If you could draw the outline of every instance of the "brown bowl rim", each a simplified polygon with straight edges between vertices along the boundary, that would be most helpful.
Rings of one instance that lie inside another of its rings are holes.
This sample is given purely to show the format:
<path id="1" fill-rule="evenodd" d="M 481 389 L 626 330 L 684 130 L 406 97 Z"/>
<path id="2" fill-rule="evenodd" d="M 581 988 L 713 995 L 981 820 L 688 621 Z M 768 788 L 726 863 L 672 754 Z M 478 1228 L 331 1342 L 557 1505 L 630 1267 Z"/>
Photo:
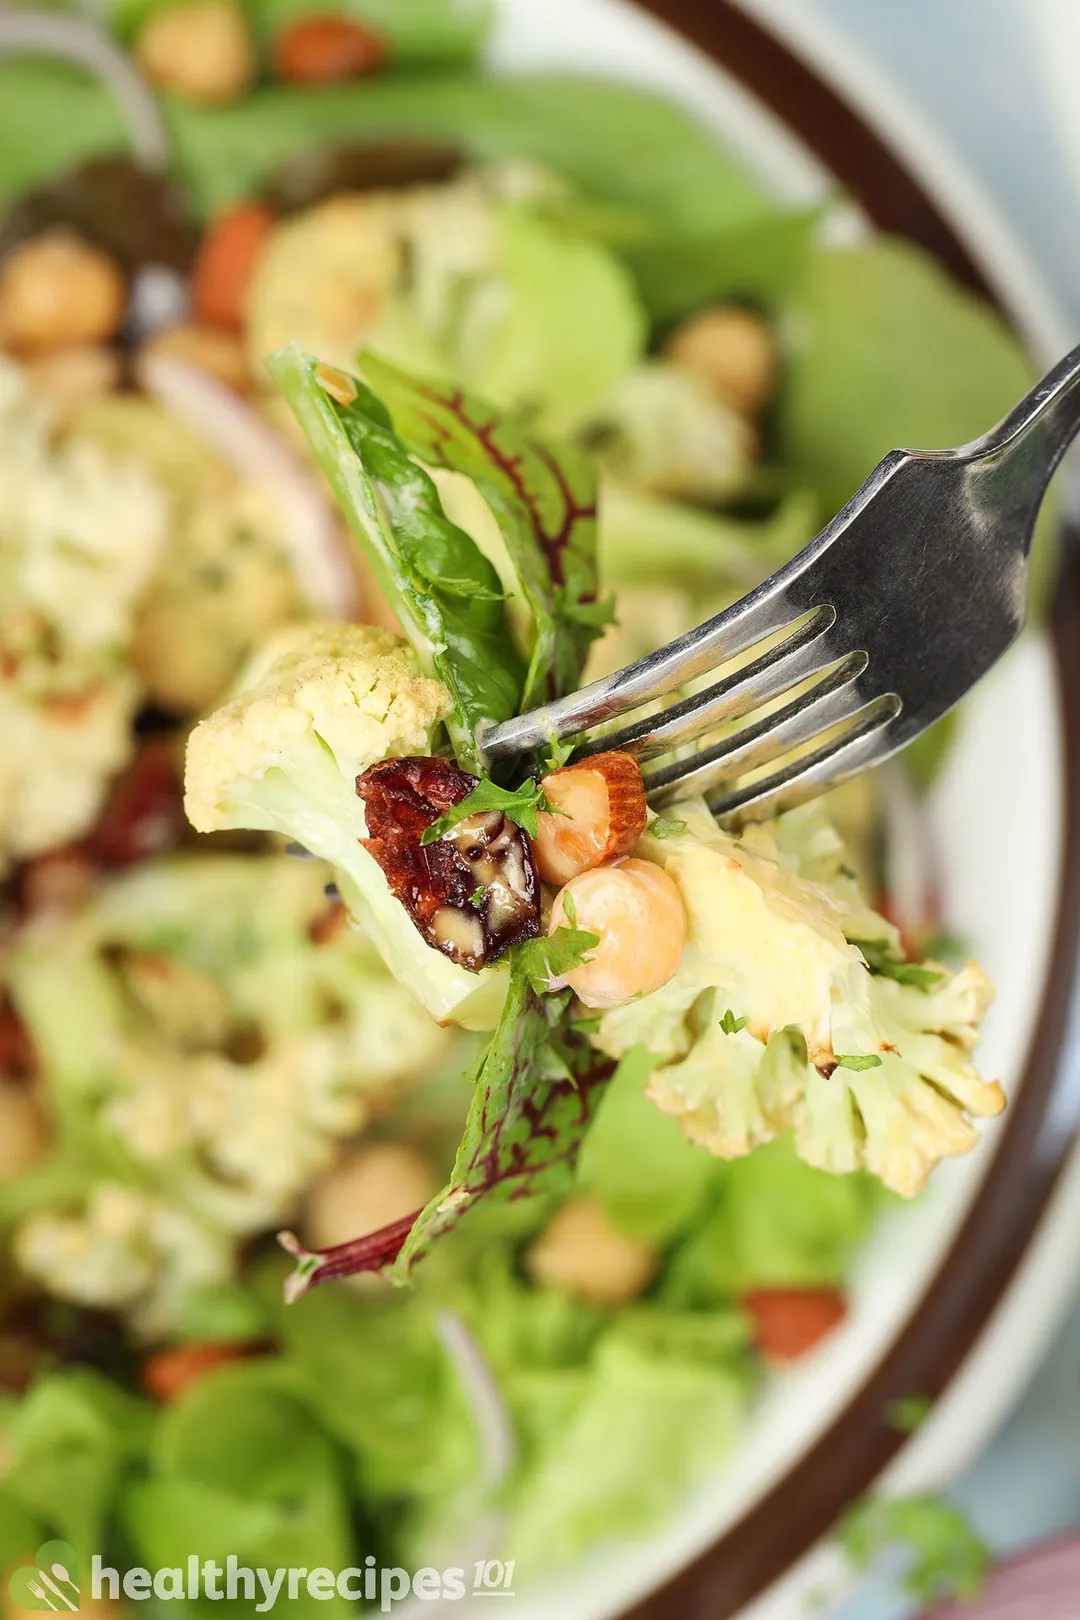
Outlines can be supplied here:
<path id="1" fill-rule="evenodd" d="M 1021 1089 L 1001 1130 L 992 1167 L 915 1313 L 827 1431 L 739 1521 L 671 1580 L 625 1612 L 623 1620 L 732 1620 L 830 1533 L 847 1505 L 865 1493 L 908 1439 L 886 1418 L 890 1403 L 914 1392 L 938 1400 L 969 1356 L 1019 1271 L 1080 1133 L 1080 1087 L 1070 1084 L 1061 1064 L 1080 957 L 1080 839 L 1066 839 L 1051 962 Z M 903 159 L 875 129 L 787 43 L 730 0 L 636 0 L 639 5 L 718 63 L 802 140 L 878 227 L 922 245 L 960 282 L 1003 309 L 976 257 Z M 1064 567 L 1052 615 L 1052 638 L 1061 708 L 1066 829 L 1080 824 L 1080 566 Z"/>

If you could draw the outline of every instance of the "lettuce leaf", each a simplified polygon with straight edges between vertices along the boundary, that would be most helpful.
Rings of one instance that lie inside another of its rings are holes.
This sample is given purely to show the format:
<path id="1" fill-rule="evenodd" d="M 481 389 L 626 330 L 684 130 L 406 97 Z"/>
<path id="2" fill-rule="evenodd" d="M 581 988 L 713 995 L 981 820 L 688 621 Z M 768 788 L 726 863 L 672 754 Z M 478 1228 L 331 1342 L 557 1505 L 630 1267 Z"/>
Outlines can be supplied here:
<path id="1" fill-rule="evenodd" d="M 553 75 L 484 79 L 468 73 L 417 73 L 302 91 L 287 87 L 266 87 L 228 108 L 205 108 L 172 100 L 165 109 L 177 150 L 177 166 L 200 217 L 258 193 L 269 174 L 287 157 L 329 141 L 400 135 L 449 138 L 480 159 L 529 158 L 558 172 L 587 196 L 638 212 L 650 227 L 710 232 L 777 213 L 775 207 L 736 161 L 720 150 L 712 134 L 679 107 L 632 87 Z M 0 63 L 0 204 L 90 157 L 128 149 L 122 119 L 107 90 L 63 64 L 13 59 Z M 387 9 L 405 16 L 418 1 L 380 0 Z"/>
<path id="2" fill-rule="evenodd" d="M 467 346 L 460 350 L 461 374 L 479 393 L 518 413 L 536 415 L 555 432 L 571 432 L 599 405 L 620 377 L 642 356 L 647 334 L 646 319 L 629 273 L 614 255 L 597 242 L 574 236 L 519 207 L 503 211 L 499 220 L 499 281 L 507 306 L 500 319 L 490 323 L 472 356 Z"/>
<path id="3" fill-rule="evenodd" d="M 579 1158 L 577 1183 L 600 1201 L 616 1226 L 631 1236 L 658 1243 L 664 1243 L 693 1217 L 713 1176 L 716 1160 L 685 1137 L 674 1118 L 660 1114 L 644 1093 L 648 1078 L 659 1059 L 642 1046 L 632 1048 L 622 1059 L 601 1096 Z"/>
<path id="4" fill-rule="evenodd" d="M 739 1160 L 717 1163 L 709 1190 L 709 1209 L 698 1226 L 674 1252 L 662 1285 L 664 1299 L 683 1307 L 704 1308 L 755 1288 L 833 1286 L 845 1281 L 853 1255 L 887 1196 L 868 1175 L 834 1176 L 811 1167 L 798 1158 L 789 1137 L 782 1137 Z"/>
<path id="5" fill-rule="evenodd" d="M 591 642 L 597 633 L 596 502 L 596 472 L 590 459 L 567 445 L 544 443 L 488 404 L 460 389 L 413 377 L 370 351 L 359 356 L 362 369 L 391 412 L 396 431 L 412 452 L 431 465 L 467 474 L 495 516 L 536 630 L 522 701 L 523 711 L 576 689 Z"/>
<path id="6" fill-rule="evenodd" d="M 337 1572 L 355 1561 L 345 1477 L 333 1444 L 317 1424 L 308 1405 L 289 1388 L 288 1369 L 276 1359 L 223 1366 L 190 1385 L 160 1416 L 155 1432 L 149 1477 L 128 1487 L 122 1506 L 122 1524 L 141 1562 L 152 1569 L 182 1567 L 193 1549 L 223 1565 L 230 1553 L 244 1566 L 329 1568 Z M 343 1615 L 353 1608 L 336 1594 L 327 1601 L 313 1599 L 302 1586 L 291 1611 Z M 214 1601 L 203 1596 L 197 1607 L 212 1614 Z"/>
<path id="7" fill-rule="evenodd" d="M 458 759 L 465 770 L 480 772 L 477 736 L 484 727 L 517 714 L 524 673 L 507 622 L 499 576 L 471 538 L 445 517 L 435 486 L 394 433 L 386 409 L 365 384 L 355 378 L 356 398 L 346 406 L 331 398 L 317 380 L 318 362 L 291 346 L 268 358 L 267 367 L 297 418 L 359 544 L 363 547 L 424 669 L 448 689 L 455 709 L 447 724 Z"/>
<path id="8" fill-rule="evenodd" d="M 537 1445 L 531 1469 L 521 1483 L 504 1543 L 524 1573 L 567 1562 L 595 1540 L 612 1535 L 629 1536 L 649 1530 L 672 1508 L 673 1502 L 709 1465 L 722 1459 L 734 1439 L 745 1400 L 746 1384 L 740 1370 L 679 1348 L 676 1341 L 650 1343 L 616 1326 L 603 1336 L 587 1368 L 534 1387 L 533 1433 L 549 1435 Z"/>
<path id="9" fill-rule="evenodd" d="M 130 1396 L 95 1370 L 71 1368 L 42 1376 L 14 1410 L 4 1433 L 5 1469 L 4 1494 L 9 1503 L 65 1540 L 84 1558 L 106 1546 L 105 1536 L 122 1480 L 147 1447 L 153 1414 L 148 1405 Z"/>
<path id="10" fill-rule="evenodd" d="M 716 589 L 728 582 L 741 593 L 756 585 L 806 544 L 818 530 L 821 508 L 817 497 L 809 489 L 793 489 L 768 516 L 754 521 L 656 496 L 609 478 L 602 485 L 600 504 L 600 553 L 602 578 L 613 586 L 654 583 L 671 584 L 700 583 Z"/>
<path id="11" fill-rule="evenodd" d="M 769 211 L 724 230 L 664 232 L 627 245 L 625 255 L 651 319 L 659 326 L 668 326 L 711 303 L 733 301 L 769 308 L 786 295 L 803 271 L 813 246 L 823 210 L 818 208 L 794 212 Z"/>

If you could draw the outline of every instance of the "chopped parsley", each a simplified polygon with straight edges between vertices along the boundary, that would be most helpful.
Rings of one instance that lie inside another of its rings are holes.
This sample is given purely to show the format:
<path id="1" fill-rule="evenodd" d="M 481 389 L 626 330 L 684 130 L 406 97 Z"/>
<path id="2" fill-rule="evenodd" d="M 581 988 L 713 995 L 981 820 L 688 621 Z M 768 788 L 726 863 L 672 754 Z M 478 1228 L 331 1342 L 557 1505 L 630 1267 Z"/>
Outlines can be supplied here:
<path id="1" fill-rule="evenodd" d="M 537 812 L 558 813 L 546 798 L 537 780 L 530 778 L 515 790 L 506 789 L 485 777 L 460 803 L 425 829 L 421 837 L 421 844 L 426 847 L 444 837 L 463 821 L 473 815 L 499 810 L 524 829 L 529 836 L 535 838 L 538 831 Z"/>
<path id="2" fill-rule="evenodd" d="M 877 1054 L 849 1055 L 835 1054 L 835 1060 L 838 1066 L 857 1071 L 868 1070 L 882 1065 L 882 1057 Z"/>
<path id="3" fill-rule="evenodd" d="M 647 835 L 662 840 L 676 838 L 685 835 L 689 828 L 685 821 L 677 819 L 668 819 L 658 816 L 645 829 Z"/>
<path id="4" fill-rule="evenodd" d="M 904 1592 L 921 1607 L 946 1599 L 972 1599 L 978 1595 L 990 1565 L 990 1550 L 962 1512 L 948 1501 L 931 1495 L 892 1499 L 871 1495 L 856 1503 L 842 1521 L 838 1538 L 856 1568 L 864 1571 L 885 1550 L 898 1546 L 910 1552 L 910 1562 L 900 1581 Z"/>
<path id="5" fill-rule="evenodd" d="M 732 1010 L 728 1008 L 723 1015 L 720 1021 L 720 1027 L 723 1032 L 730 1035 L 736 1034 L 746 1026 L 747 1021 L 745 1017 L 735 1018 Z"/>
<path id="6" fill-rule="evenodd" d="M 485 889 L 482 885 L 477 887 L 470 897 L 470 903 L 473 907 L 478 909 L 482 906 L 485 895 Z"/>
<path id="7" fill-rule="evenodd" d="M 588 952 L 599 944 L 599 937 L 585 930 L 561 927 L 548 936 L 531 940 L 517 948 L 516 956 L 534 992 L 540 995 L 551 993 L 554 982 L 584 961 Z"/>
<path id="8" fill-rule="evenodd" d="M 911 986 L 927 992 L 945 976 L 942 972 L 919 964 L 905 961 L 895 954 L 885 941 L 880 940 L 852 941 L 863 956 L 871 973 L 893 979 L 902 984 Z"/>

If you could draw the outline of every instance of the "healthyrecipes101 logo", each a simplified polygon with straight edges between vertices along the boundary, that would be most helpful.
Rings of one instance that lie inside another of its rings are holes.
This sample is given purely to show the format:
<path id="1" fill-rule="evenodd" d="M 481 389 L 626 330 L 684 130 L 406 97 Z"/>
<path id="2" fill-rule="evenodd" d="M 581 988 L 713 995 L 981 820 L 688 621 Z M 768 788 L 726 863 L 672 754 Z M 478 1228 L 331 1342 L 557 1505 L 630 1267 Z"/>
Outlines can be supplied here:
<path id="1" fill-rule="evenodd" d="M 55 1540 L 45 1543 L 37 1549 L 33 1563 L 13 1570 L 8 1581 L 8 1592 L 13 1604 L 25 1609 L 42 1611 L 65 1612 L 78 1610 L 80 1603 L 80 1575 L 74 1549 L 66 1542 Z"/>

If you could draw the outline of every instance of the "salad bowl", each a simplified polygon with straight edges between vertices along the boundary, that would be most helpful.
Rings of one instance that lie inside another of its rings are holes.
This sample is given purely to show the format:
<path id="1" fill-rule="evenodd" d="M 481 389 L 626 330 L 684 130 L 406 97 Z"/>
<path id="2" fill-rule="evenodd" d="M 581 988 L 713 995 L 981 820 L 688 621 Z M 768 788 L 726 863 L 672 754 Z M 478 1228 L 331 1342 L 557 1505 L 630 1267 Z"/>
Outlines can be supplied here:
<path id="1" fill-rule="evenodd" d="M 419 185 L 452 187 L 463 164 L 454 137 L 460 132 L 480 160 L 530 158 L 537 167 L 510 165 L 497 183 L 510 188 L 498 201 L 537 210 L 530 228 L 579 235 L 577 266 L 597 275 L 595 237 L 610 261 L 623 252 L 648 291 L 653 325 L 617 314 L 626 298 L 626 269 L 611 265 L 592 284 L 592 300 L 570 330 L 586 350 L 596 331 L 617 328 L 620 319 L 635 371 L 656 376 L 656 350 L 677 335 L 681 321 L 709 298 L 739 302 L 740 253 L 758 266 L 763 302 L 783 310 L 776 333 L 781 368 L 791 367 L 785 404 L 764 406 L 749 433 L 739 426 L 740 445 L 783 442 L 777 414 L 788 409 L 783 429 L 816 476 L 815 497 L 834 510 L 894 441 L 878 442 L 886 416 L 898 443 L 912 421 L 912 436 L 933 439 L 938 416 L 943 445 L 993 425 L 981 420 L 982 365 L 991 354 L 986 392 L 999 409 L 1023 391 L 1026 363 L 1000 317 L 1026 342 L 1034 366 L 1048 366 L 1069 347 L 1068 334 L 1020 248 L 933 134 L 883 80 L 793 0 L 657 0 L 649 6 L 628 0 L 498 0 L 484 54 L 483 73 L 493 79 L 482 107 L 470 104 L 475 80 L 391 77 L 386 84 L 302 90 L 288 106 L 281 85 L 263 85 L 231 123 L 229 109 L 186 108 L 165 98 L 166 113 L 152 115 L 153 152 L 175 145 L 175 185 L 163 206 L 161 190 L 150 189 L 162 216 L 145 224 L 160 252 L 134 248 L 136 295 L 111 361 L 126 380 L 109 401 L 124 446 L 123 414 L 148 402 L 130 396 L 133 374 L 155 409 L 183 418 L 185 427 L 218 434 L 243 471 L 275 492 L 293 546 L 278 572 L 293 568 L 306 607 L 289 596 L 270 629 L 289 623 L 291 616 L 337 613 L 346 620 L 373 582 L 343 564 L 338 520 L 299 452 L 293 424 L 284 425 L 261 390 L 268 382 L 261 367 L 268 350 L 299 336 L 314 302 L 287 289 L 258 307 L 277 340 L 240 355 L 236 331 L 197 352 L 212 377 L 191 388 L 192 351 L 170 370 L 170 355 L 144 353 L 189 294 L 183 279 L 194 244 L 186 211 L 175 203 L 185 184 L 195 198 L 195 212 L 212 221 L 237 203 L 248 226 L 262 232 L 260 265 L 286 262 L 302 278 L 318 268 L 318 253 L 296 253 L 293 218 L 325 208 L 332 222 L 340 199 L 319 192 L 311 209 L 310 164 L 293 161 L 290 142 L 302 144 L 306 118 L 341 141 L 359 120 L 362 136 L 405 136 L 405 143 L 364 146 L 362 182 L 356 180 L 355 150 L 340 160 L 354 165 L 339 186 L 377 192 Z M 842 1233 L 823 1275 L 769 1275 L 770 1257 L 756 1255 L 739 1288 L 729 1279 L 710 1302 L 721 1330 L 733 1297 L 748 1303 L 759 1280 L 781 1294 L 787 1288 L 828 1293 L 838 1307 L 829 1333 L 812 1335 L 807 1353 L 770 1356 L 763 1339 L 757 1345 L 754 1395 L 748 1398 L 744 1351 L 726 1352 L 732 1400 L 711 1405 L 699 1423 L 683 1402 L 680 1438 L 672 1443 L 658 1416 L 646 1450 L 647 1411 L 623 1453 L 623 1422 L 608 1402 L 606 1427 L 601 1434 L 594 1400 L 588 1457 L 546 1480 L 548 1521 L 566 1531 L 560 1495 L 579 1500 L 579 1520 L 600 1529 L 593 1537 L 573 1525 L 572 1555 L 521 1578 L 512 1601 L 518 1620 L 800 1620 L 810 1601 L 827 1604 L 845 1588 L 851 1573 L 834 1540 L 837 1524 L 850 1504 L 869 1493 L 912 1494 L 938 1489 L 980 1444 L 1029 1376 L 1080 1275 L 1075 1245 L 1068 1240 L 1080 1215 L 1080 1071 L 1076 1068 L 1078 943 L 1080 943 L 1080 851 L 1070 835 L 1080 816 L 1080 585 L 1067 542 L 1060 577 L 1044 562 L 1031 629 L 966 703 L 947 745 L 917 767 L 930 784 L 924 795 L 912 786 L 916 766 L 891 764 L 869 790 L 877 807 L 865 837 L 890 918 L 933 961 L 927 942 L 932 931 L 943 962 L 970 952 L 984 965 L 998 992 L 983 1037 L 979 1064 L 989 1079 L 1001 1079 L 1009 1106 L 970 1155 L 941 1163 L 925 1192 L 911 1204 L 873 1192 L 873 1217 L 853 1216 L 860 1233 L 869 1229 L 860 1247 Z M 165 1564 L 177 1543 L 167 1511 L 178 1457 L 195 1471 L 181 1479 L 218 1490 L 231 1512 L 247 1506 L 234 1489 L 233 1458 L 215 1428 L 229 1419 L 230 1388 L 260 1412 L 259 1444 L 273 1427 L 265 1413 L 286 1410 L 297 1427 L 287 1457 L 274 1433 L 266 1470 L 257 1468 L 245 1487 L 254 1495 L 258 1487 L 271 1494 L 278 1516 L 273 1531 L 291 1546 L 293 1499 L 305 1468 L 317 1476 L 319 1490 L 332 1494 L 341 1488 L 336 1471 L 351 1446 L 364 1464 L 350 1464 L 372 1498 L 363 1500 L 364 1532 L 374 1534 L 381 1515 L 390 1515 L 411 1492 L 429 1509 L 433 1503 L 422 1495 L 430 1457 L 453 1475 L 461 1458 L 441 1434 L 425 1450 L 406 1424 L 406 1444 L 393 1426 L 429 1385 L 447 1383 L 440 1345 L 429 1343 L 431 1322 L 420 1318 L 430 1362 L 418 1359 L 419 1372 L 410 1387 L 404 1373 L 395 1385 L 392 1336 L 372 1353 L 387 1384 L 362 1382 L 367 1343 L 354 1340 L 352 1323 L 379 1334 L 384 1298 L 331 1286 L 296 1306 L 297 1323 L 316 1322 L 316 1329 L 284 1327 L 273 1235 L 279 1224 L 307 1219 L 324 1172 L 329 1181 L 353 1151 L 353 1138 L 370 1124 L 378 1142 L 392 1154 L 402 1145 L 385 1137 L 395 1129 L 405 1144 L 444 1145 L 447 1123 L 441 1085 L 452 1077 L 440 1070 L 429 1090 L 418 1086 L 425 1104 L 400 1099 L 398 1089 L 443 1050 L 443 1035 L 408 1004 L 400 1011 L 402 984 L 395 984 L 358 938 L 341 945 L 340 977 L 327 989 L 325 957 L 316 969 L 311 952 L 334 940 L 344 914 L 341 893 L 332 885 L 324 892 L 322 872 L 242 835 L 221 853 L 196 845 L 189 830 L 176 831 L 167 783 L 162 801 L 166 809 L 147 818 L 148 846 L 119 858 L 108 837 L 110 813 L 75 851 L 78 903 L 50 883 L 39 909 L 104 917 L 106 924 L 129 930 L 101 947 L 102 971 L 133 976 L 124 994 L 144 993 L 178 938 L 203 949 L 207 918 L 230 908 L 241 913 L 238 935 L 249 943 L 245 907 L 250 906 L 256 929 L 267 921 L 240 869 L 259 861 L 299 909 L 289 961 L 317 975 L 320 1024 L 307 1051 L 327 1051 L 352 1030 L 351 1017 L 366 1018 L 361 1047 L 369 1068 L 375 1051 L 394 1081 L 384 1096 L 353 1098 L 335 1117 L 328 1103 L 314 1128 L 280 1130 L 255 1106 L 226 1130 L 207 1131 L 213 1152 L 228 1169 L 207 1172 L 207 1161 L 189 1181 L 191 1165 L 170 1156 L 169 1143 L 159 1189 L 139 1161 L 121 1200 L 111 1206 L 114 1226 L 125 1210 L 153 1210 L 153 1197 L 209 1197 L 216 1227 L 207 1262 L 201 1250 L 185 1250 L 186 1261 L 208 1265 L 215 1287 L 189 1321 L 168 1316 L 169 1298 L 140 1299 L 137 1283 L 120 1296 L 105 1265 L 100 1276 L 86 1266 L 102 1286 L 97 1298 L 87 1295 L 82 1278 L 65 1272 L 56 1257 L 56 1235 L 72 1228 L 47 1223 L 34 1240 L 14 1238 L 24 1266 L 63 1298 L 106 1309 L 107 1326 L 90 1312 L 97 1339 L 86 1354 L 77 1338 L 73 1359 L 87 1359 L 125 1385 L 125 1398 L 141 1402 L 139 1422 L 156 1436 L 139 1450 L 111 1522 L 111 1542 L 161 1549 Z M 124 253 L 140 234 L 130 205 L 121 221 L 96 217 L 86 200 L 59 189 L 30 198 L 9 187 L 6 161 L 19 173 L 22 192 L 53 183 L 76 160 L 97 160 L 95 183 L 109 185 L 107 115 L 91 100 L 73 105 L 70 130 L 57 118 L 39 139 L 19 120 L 16 103 L 27 95 L 56 95 L 58 107 L 74 92 L 63 76 L 3 80 L 13 88 L 7 115 L 0 84 L 0 196 L 15 203 L 0 234 L 0 275 L 19 233 L 55 223 L 51 209 L 114 255 L 127 274 Z M 131 727 L 138 735 L 171 724 L 170 747 L 198 718 L 223 701 L 240 666 L 226 633 L 233 625 L 208 616 L 196 621 L 193 634 L 178 637 L 171 601 L 158 603 L 157 634 L 144 631 L 139 678 L 146 681 L 145 701 Z M 15 940 L 12 998 L 18 1027 L 25 995 L 28 1023 L 47 1049 L 66 964 L 58 940 L 82 949 L 77 926 L 59 929 L 55 914 L 40 920 L 27 897 L 40 873 L 33 859 L 21 870 L 0 921 Z M 514 1340 L 528 1335 L 537 1298 L 557 1326 L 563 1309 L 529 1275 L 517 1229 L 496 1236 L 504 1245 L 505 1272 L 491 1278 L 444 1275 L 476 1309 L 470 1289 L 490 1286 L 490 1297 L 522 1312 L 490 1355 L 506 1352 L 506 1384 L 521 1376 L 517 1390 L 553 1390 L 563 1380 L 560 1398 L 581 1390 L 584 1367 L 543 1363 L 544 1333 L 535 1363 L 531 1346 Z M 361 0 L 360 11 L 383 22 L 414 68 L 481 35 L 484 6 L 403 0 Z M 788 552 L 811 536 L 807 511 L 789 487 L 793 468 L 759 466 L 728 509 L 729 488 L 691 508 L 692 520 L 721 510 L 737 536 L 748 526 L 780 522 L 776 514 L 795 513 L 797 532 L 780 537 Z M 464 1390 L 476 1398 L 477 1429 L 493 1425 L 495 1451 L 506 1450 L 508 1414 L 460 1318 L 440 1318 L 443 1346 Z M 175 1052 L 178 1073 L 223 1073 L 239 1088 L 262 1077 L 267 1053 L 248 1027 L 221 1035 L 211 1058 Z M 702 217 L 731 255 L 730 266 L 707 265 L 706 286 L 693 252 L 662 240 L 640 248 L 635 208 L 668 204 L 672 237 L 692 243 Z M 756 1195 L 749 1181 L 740 1196 L 774 1201 L 763 1208 L 767 1234 L 772 1220 L 801 1261 L 813 1250 L 816 1217 L 766 1181 Z M 806 269 L 801 254 L 837 249 L 834 265 L 874 263 L 866 277 L 818 285 L 815 305 L 786 300 L 776 289 L 785 289 Z M 681 1459 L 669 1454 L 700 1428 L 712 1455 L 727 1452 L 650 1515 L 651 1475 L 682 1477 Z M 664 581 L 654 570 L 639 591 L 645 622 L 635 632 L 658 644 L 672 633 L 664 615 Z M 922 362 L 890 371 L 889 355 L 898 349 L 892 326 L 892 288 L 915 298 L 903 317 Z M 549 319 L 544 333 L 562 377 L 580 383 L 574 344 L 551 322 L 533 285 L 537 320 Z M 10 1223 L 49 1198 L 49 1177 L 0 1196 L 0 1220 Z M 659 1330 L 645 1322 L 645 1344 L 649 1333 L 660 1331 L 652 1347 L 653 1392 L 663 1394 L 668 1365 L 657 1365 L 655 1342 L 664 1343 L 663 1331 L 685 1331 L 690 1310 L 684 1301 L 658 1307 L 672 1317 Z M 486 1613 L 482 1594 L 406 1603 L 397 1612 L 419 1614 Z M 165 643 L 196 641 L 204 662 L 193 685 L 180 686 L 177 666 L 164 659 Z M 484 1514 L 471 1521 L 452 1548 L 455 1564 L 476 1541 L 480 1571 L 489 1555 L 492 1525 Z M 259 1174 L 311 1152 L 291 1179 L 274 1186 L 254 1214 L 245 1213 L 244 1195 L 263 1190 Z M 408 1213 L 434 1191 L 420 1176 L 415 1198 L 363 1229 L 397 1230 L 403 1242 L 416 1217 Z M 356 400 L 355 384 L 335 368 L 352 358 L 333 354 L 321 386 L 346 409 Z M 117 31 L 126 42 L 161 7 L 154 0 L 118 8 Z M 580 1312 L 589 1333 L 599 1335 L 632 1297 L 599 1296 L 599 1314 Z M 600 112 L 575 108 L 576 81 L 610 81 Z M 201 871 L 202 910 L 176 900 L 176 873 Z M 296 350 L 273 356 L 269 371 L 298 391 Z M 603 430 L 589 436 L 563 400 L 555 402 L 600 458 L 612 452 Z M 332 1510 L 318 1508 L 319 1528 L 339 1550 L 346 1535 Z M 431 1408 L 449 1431 L 460 1421 L 460 1391 Z M 486 171 L 479 178 L 466 172 L 462 195 L 483 214 Z M 667 199 L 667 142 L 678 152 L 680 189 L 677 203 Z M 275 821 L 205 821 L 200 831 L 253 827 L 286 833 Z M 620 88 L 650 91 L 689 114 L 689 123 Z M 616 1506 L 595 1511 L 589 1499 L 591 1468 Z M 268 18 L 308 12 L 312 7 L 265 0 Z M 328 1304 L 326 1347 L 319 1340 L 318 1318 L 303 1314 L 310 1304 Z M 172 71 L 167 55 L 138 57 L 149 76 Z M 466 270 L 472 275 L 475 244 L 452 236 L 448 253 L 465 252 Z M 335 1410 L 339 1376 L 345 1389 L 340 1405 L 359 1389 L 358 1413 Z M 416 1155 L 395 1160 L 401 1180 L 417 1180 Z M 57 1524 L 32 1494 L 30 1523 Z M 373 1047 L 367 1043 L 390 1007 L 389 1036 Z M 610 195 L 589 197 L 589 174 L 601 173 Z M 949 373 L 935 369 L 938 341 L 948 342 Z M 312 1389 L 311 1366 L 296 1349 L 301 1340 L 321 1368 Z M 640 562 L 653 541 L 650 523 L 637 535 Z M 370 207 L 367 199 L 345 201 L 354 223 Z M 922 1420 L 915 1431 L 897 1413 L 917 1406 Z M 170 922 L 154 932 L 146 918 L 162 907 Z M 542 407 L 527 393 L 517 404 L 525 418 Z M 544 369 L 540 343 L 526 344 L 530 363 Z M 154 456 L 169 470 L 169 447 L 155 440 Z M 485 1294 L 472 1325 L 483 1343 Z M 582 196 L 543 170 L 562 171 L 565 180 L 582 183 Z M 332 231 L 320 240 L 332 264 L 337 251 Z M 124 1097 L 106 1121 L 107 1131 L 124 1118 Z M 249 1277 L 271 1277 L 274 1302 Z M 262 991 L 258 1019 L 275 1026 Z M 556 92 L 551 100 L 538 75 L 551 73 Z M 413 1347 L 402 1343 L 400 1359 L 411 1372 Z M 217 579 L 213 568 L 198 575 L 200 590 Z M 725 1035 L 747 1021 L 726 1013 Z M 235 890 L 218 886 L 217 873 L 235 877 Z M 501 375 L 509 389 L 521 355 Z M 357 1083 L 354 1051 L 344 1090 Z M 373 1455 L 382 1486 L 369 1486 Z M 33 1424 L 20 1442 L 32 1456 Z M 605 1536 L 633 1521 L 637 1533 Z M 147 1398 L 159 1402 L 161 1413 L 147 1417 Z M 213 1527 L 205 1516 L 194 1520 L 208 1537 Z M 827 341 L 813 347 L 814 331 L 827 330 Z M 289 1239 L 304 1264 L 313 1256 Z M 236 981 L 249 994 L 254 973 Z M 444 244 L 436 231 L 435 271 Z M 46 949 L 33 957 L 33 939 L 44 940 Z M 421 258 L 433 242 L 418 235 Z M 746 1315 L 738 1314 L 735 1331 L 745 1333 Z M 646 1317 L 647 1277 L 639 1280 Z M 71 850 L 60 849 L 60 877 Z M 388 1437 L 379 1442 L 384 1405 Z M 462 495 L 447 482 L 443 499 Z M 372 377 L 383 363 L 368 355 Z M 708 155 L 702 156 L 701 129 L 707 133 Z M 243 649 L 258 654 L 262 636 Z M 420 1106 L 433 1107 L 432 1120 L 420 1116 Z M 0 1509 L 10 1477 L 0 1480 Z M 454 1495 L 435 1469 L 443 1495 Z M 6 955 L 0 955 L 0 974 L 9 970 Z M 697 547 L 681 530 L 679 544 Z M 11 1422 L 18 1439 L 20 1408 Z M 259 1473 L 273 1472 L 273 1489 Z M 502 1550 L 513 1560 L 512 1539 Z M 644 510 L 662 514 L 660 502 Z"/>

